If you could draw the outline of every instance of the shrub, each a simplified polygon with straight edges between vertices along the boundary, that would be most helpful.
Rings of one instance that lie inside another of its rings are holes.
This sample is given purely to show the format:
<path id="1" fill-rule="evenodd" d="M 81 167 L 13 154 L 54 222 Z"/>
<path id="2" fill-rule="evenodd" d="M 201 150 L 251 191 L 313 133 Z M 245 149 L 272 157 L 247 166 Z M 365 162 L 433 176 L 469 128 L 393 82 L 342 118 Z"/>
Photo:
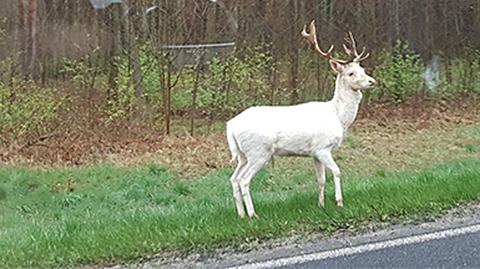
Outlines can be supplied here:
<path id="1" fill-rule="evenodd" d="M 64 100 L 54 95 L 54 89 L 37 87 L 33 82 L 14 81 L 13 86 L 11 86 L 0 83 L 0 135 L 6 139 L 16 138 L 23 135 L 35 133 L 39 134 L 50 131 L 56 118 L 58 109 L 62 106 Z"/>
<path id="2" fill-rule="evenodd" d="M 207 66 L 208 70 L 202 80 L 199 91 L 199 106 L 204 108 L 215 107 L 216 110 L 221 107 L 227 112 L 238 110 L 245 107 L 262 104 L 268 100 L 267 96 L 268 86 L 268 76 L 266 75 L 272 59 L 269 55 L 257 48 L 252 50 L 245 50 L 241 58 L 237 53 L 232 53 L 229 57 L 222 59 L 215 58 L 210 61 Z"/>
<path id="3" fill-rule="evenodd" d="M 374 72 L 374 76 L 378 81 L 378 89 L 375 91 L 368 92 L 367 95 L 370 100 L 377 100 L 385 98 L 398 102 L 404 101 L 407 97 L 416 93 L 422 88 L 423 82 L 422 76 L 423 64 L 419 55 L 414 52 L 409 46 L 408 43 L 398 41 L 391 51 L 385 49 L 380 57 L 381 64 L 377 66 Z"/>
<path id="4" fill-rule="evenodd" d="M 108 110 L 111 120 L 119 119 L 123 119 L 129 116 L 130 112 L 135 109 L 138 102 L 135 95 L 133 76 L 133 68 L 131 62 L 131 57 L 128 55 L 124 55 L 117 60 L 117 68 L 118 72 L 115 81 L 117 86 L 117 90 L 114 96 L 109 99 Z M 154 105 L 158 105 L 161 101 L 160 73 L 161 63 L 154 51 L 152 51 L 148 45 L 140 46 L 139 53 L 139 58 L 142 75 L 142 82 L 145 101 L 149 104 Z"/>
<path id="5" fill-rule="evenodd" d="M 445 63 L 445 71 L 440 75 L 441 82 L 434 94 L 441 97 L 449 97 L 453 95 L 480 94 L 480 50 L 471 50 L 467 49 L 466 53 L 466 57 L 452 59 Z"/>
<path id="6" fill-rule="evenodd" d="M 105 73 L 106 71 L 104 67 L 99 66 L 99 64 L 95 62 L 97 58 L 100 48 L 95 48 L 92 53 L 84 56 L 79 59 L 72 60 L 70 59 L 63 59 L 63 65 L 60 70 L 60 73 L 70 78 L 74 83 L 83 88 L 93 87 L 98 74 Z M 107 85 L 102 85 L 99 87 L 104 87 Z"/>
<path id="7" fill-rule="evenodd" d="M 133 72 L 129 65 L 128 58 L 123 57 L 117 61 L 117 68 L 118 72 L 115 81 L 117 88 L 114 96 L 110 96 L 108 102 L 108 111 L 110 120 L 123 119 L 127 117 L 129 113 L 132 109 L 134 105 L 133 101 L 134 99 L 134 91 L 131 79 Z"/>

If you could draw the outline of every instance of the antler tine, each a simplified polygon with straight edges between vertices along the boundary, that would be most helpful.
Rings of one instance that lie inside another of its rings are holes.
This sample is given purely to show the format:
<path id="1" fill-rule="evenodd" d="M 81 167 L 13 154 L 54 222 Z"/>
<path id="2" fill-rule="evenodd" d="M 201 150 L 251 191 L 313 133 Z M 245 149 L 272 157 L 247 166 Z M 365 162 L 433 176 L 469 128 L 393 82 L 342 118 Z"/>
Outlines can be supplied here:
<path id="1" fill-rule="evenodd" d="M 344 50 L 348 56 L 355 57 L 352 50 L 349 48 L 344 44 L 343 45 Z"/>
<path id="2" fill-rule="evenodd" d="M 370 53 L 367 53 L 365 56 L 361 57 L 360 56 L 358 60 L 355 61 L 360 62 L 366 59 L 370 56 Z"/>
<path id="3" fill-rule="evenodd" d="M 356 42 L 351 31 L 349 31 L 349 35 L 351 43 L 350 43 L 352 46 L 353 51 L 357 57 L 358 55 L 358 53 L 356 47 Z"/>
<path id="4" fill-rule="evenodd" d="M 348 39 L 346 36 L 345 39 L 344 39 L 346 43 L 350 45 L 351 48 L 350 48 L 345 44 L 343 44 L 343 47 L 345 51 L 347 54 L 348 55 L 354 58 L 358 56 L 358 53 L 356 48 L 356 44 L 355 40 L 351 31 L 349 31 L 348 34 Z"/>
<path id="5" fill-rule="evenodd" d="M 359 57 L 363 55 L 365 53 L 366 49 L 364 46 L 361 53 L 356 56 Z"/>
<path id="6" fill-rule="evenodd" d="M 314 49 L 324 57 L 328 58 L 330 53 L 332 53 L 334 49 L 334 46 L 332 45 L 327 52 L 322 51 L 318 43 L 316 35 L 315 21 L 313 19 L 309 26 L 309 32 L 308 34 L 306 28 L 307 26 L 305 24 L 301 33 L 304 38 L 312 45 Z"/>
<path id="7" fill-rule="evenodd" d="M 322 51 L 318 43 L 316 32 L 315 22 L 313 19 L 309 25 L 309 33 L 307 32 L 306 25 L 304 25 L 301 35 L 312 45 L 316 52 L 317 52 L 322 56 L 330 60 L 333 60 L 342 63 L 347 63 L 348 61 L 337 59 L 332 57 L 332 54 L 334 50 L 334 45 L 331 45 L 327 52 Z"/>
<path id="8" fill-rule="evenodd" d="M 346 42 L 350 44 L 351 45 L 351 49 L 349 48 L 344 44 L 343 43 L 343 47 L 346 53 L 350 56 L 354 57 L 352 61 L 355 62 L 360 62 L 364 60 L 369 57 L 370 54 L 368 53 L 364 56 L 366 49 L 367 48 L 363 47 L 362 52 L 359 54 L 356 47 L 356 42 L 351 31 L 348 32 L 349 36 L 349 39 L 345 38 Z"/>

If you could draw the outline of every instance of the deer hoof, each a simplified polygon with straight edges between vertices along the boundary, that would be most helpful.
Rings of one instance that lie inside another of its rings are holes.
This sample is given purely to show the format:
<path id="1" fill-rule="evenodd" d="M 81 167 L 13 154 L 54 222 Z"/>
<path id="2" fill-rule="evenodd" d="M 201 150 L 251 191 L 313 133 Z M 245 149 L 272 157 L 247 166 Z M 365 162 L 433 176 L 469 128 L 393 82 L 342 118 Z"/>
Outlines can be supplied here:
<path id="1" fill-rule="evenodd" d="M 254 213 L 253 215 L 249 216 L 251 220 L 252 219 L 259 219 L 258 215 Z"/>

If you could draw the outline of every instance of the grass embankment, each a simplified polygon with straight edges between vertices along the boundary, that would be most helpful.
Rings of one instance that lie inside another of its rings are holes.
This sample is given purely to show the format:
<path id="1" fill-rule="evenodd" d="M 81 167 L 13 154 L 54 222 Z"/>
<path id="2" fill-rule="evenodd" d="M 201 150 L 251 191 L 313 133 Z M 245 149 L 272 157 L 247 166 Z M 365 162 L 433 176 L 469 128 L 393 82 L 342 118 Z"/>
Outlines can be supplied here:
<path id="1" fill-rule="evenodd" d="M 188 181 L 178 179 L 175 175 L 160 167 L 151 165 L 133 169 L 108 166 L 61 170 L 42 170 L 26 168 L 0 168 L 0 262 L 2 268 L 63 266 L 84 263 L 111 262 L 130 259 L 151 253 L 177 249 L 204 249 L 223 245 L 236 245 L 255 238 L 272 238 L 296 232 L 315 231 L 328 231 L 357 226 L 369 220 L 382 220 L 407 215 L 432 214 L 457 203 L 480 199 L 480 160 L 469 159 L 450 163 L 420 172 L 379 173 L 374 177 L 345 178 L 344 183 L 345 208 L 335 208 L 331 180 L 327 182 L 326 209 L 320 209 L 316 206 L 317 194 L 313 171 L 300 171 L 285 184 L 278 184 L 271 176 L 271 170 L 262 171 L 253 182 L 253 196 L 260 219 L 250 220 L 241 220 L 236 216 L 228 180 L 231 171 L 226 170 L 210 174 L 200 179 Z M 281 169 L 277 168 L 275 174 L 282 174 Z"/>

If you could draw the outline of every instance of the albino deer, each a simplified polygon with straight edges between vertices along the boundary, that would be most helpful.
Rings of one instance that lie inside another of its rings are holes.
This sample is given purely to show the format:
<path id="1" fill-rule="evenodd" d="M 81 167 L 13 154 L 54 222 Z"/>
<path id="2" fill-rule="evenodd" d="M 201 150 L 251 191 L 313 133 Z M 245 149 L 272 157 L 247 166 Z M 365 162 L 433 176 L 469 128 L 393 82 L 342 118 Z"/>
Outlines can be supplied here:
<path id="1" fill-rule="evenodd" d="M 232 157 L 238 164 L 230 179 L 238 215 L 243 219 L 245 215 L 244 203 L 249 217 L 256 217 L 250 191 L 250 182 L 255 175 L 274 155 L 283 156 L 313 156 L 319 187 L 318 206 L 324 207 L 325 166 L 331 171 L 334 178 L 336 206 L 342 207 L 343 203 L 340 178 L 340 170 L 332 156 L 332 150 L 340 146 L 348 128 L 355 119 L 362 96 L 361 89 L 372 88 L 375 84 L 375 80 L 366 74 L 360 63 L 370 55 L 365 53 L 365 48 L 358 54 L 353 36 L 350 32 L 349 48 L 344 44 L 344 49 L 351 59 L 347 60 L 342 60 L 331 57 L 335 46 L 332 45 L 327 52 L 322 51 L 317 41 L 314 21 L 311 21 L 308 34 L 305 25 L 301 34 L 321 56 L 329 60 L 330 66 L 337 75 L 336 79 L 334 96 L 329 102 L 311 102 L 290 106 L 259 106 L 249 108 L 227 122 L 227 138 Z"/>

